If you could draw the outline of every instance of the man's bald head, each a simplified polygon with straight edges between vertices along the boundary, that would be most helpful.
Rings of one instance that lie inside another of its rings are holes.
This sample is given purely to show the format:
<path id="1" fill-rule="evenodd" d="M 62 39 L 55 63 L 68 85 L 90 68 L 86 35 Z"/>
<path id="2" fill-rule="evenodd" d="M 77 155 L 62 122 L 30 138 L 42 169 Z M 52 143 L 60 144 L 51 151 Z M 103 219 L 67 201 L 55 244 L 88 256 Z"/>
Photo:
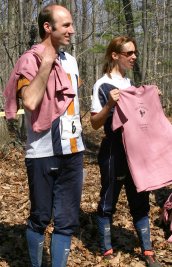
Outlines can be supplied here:
<path id="1" fill-rule="evenodd" d="M 44 27 L 44 23 L 47 22 L 51 24 L 53 29 L 54 22 L 54 18 L 53 15 L 54 11 L 58 12 L 59 13 L 59 17 L 65 13 L 70 13 L 65 7 L 55 4 L 50 4 L 46 6 L 41 10 L 41 11 L 38 17 L 39 34 L 42 40 L 43 39 L 44 39 L 46 33 L 45 32 Z"/>

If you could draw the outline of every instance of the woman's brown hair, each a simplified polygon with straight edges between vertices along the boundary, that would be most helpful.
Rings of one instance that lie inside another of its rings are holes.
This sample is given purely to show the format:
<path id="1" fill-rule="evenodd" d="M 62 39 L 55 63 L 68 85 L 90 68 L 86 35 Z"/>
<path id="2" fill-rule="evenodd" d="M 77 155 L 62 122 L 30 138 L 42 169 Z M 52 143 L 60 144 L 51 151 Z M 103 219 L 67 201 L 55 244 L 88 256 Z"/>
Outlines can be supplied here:
<path id="1" fill-rule="evenodd" d="M 104 75 L 106 73 L 111 79 L 111 75 L 110 74 L 112 70 L 116 64 L 115 60 L 112 58 L 112 54 L 113 52 L 117 53 L 117 54 L 122 52 L 123 46 L 125 44 L 129 42 L 132 42 L 134 45 L 136 50 L 137 50 L 137 46 L 136 42 L 132 37 L 124 36 L 120 36 L 111 40 L 111 41 L 108 46 L 106 50 L 105 58 L 105 62 L 103 66 L 103 70 L 102 71 Z"/>

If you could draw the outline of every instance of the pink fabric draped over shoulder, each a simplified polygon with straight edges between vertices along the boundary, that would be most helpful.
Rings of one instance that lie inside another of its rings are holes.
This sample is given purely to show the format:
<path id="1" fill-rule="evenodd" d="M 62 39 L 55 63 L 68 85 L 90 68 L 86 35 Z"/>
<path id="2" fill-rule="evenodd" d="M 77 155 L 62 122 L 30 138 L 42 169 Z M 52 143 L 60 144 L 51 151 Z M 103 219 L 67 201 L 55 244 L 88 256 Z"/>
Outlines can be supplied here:
<path id="1" fill-rule="evenodd" d="M 138 192 L 153 190 L 172 184 L 172 126 L 171 124 L 164 114 L 158 93 L 158 88 L 153 85 L 147 85 L 137 88 L 132 86 L 125 90 L 120 90 L 120 97 L 115 109 L 113 116 L 112 128 L 114 132 L 117 128 L 122 127 L 123 142 L 125 149 L 129 166 L 134 183 Z"/>
<path id="2" fill-rule="evenodd" d="M 75 95 L 70 81 L 66 73 L 63 69 L 58 60 L 56 60 L 53 67 L 49 77 L 46 90 L 43 98 L 41 103 L 36 110 L 32 112 L 31 117 L 31 121 L 32 127 L 35 132 L 40 132 L 49 129 L 53 120 L 57 118 L 66 111 L 67 108 L 73 99 Z M 5 98 L 5 114 L 7 119 L 15 119 L 18 108 L 17 101 L 17 84 L 20 77 L 23 76 L 31 82 L 36 75 L 38 71 L 39 67 L 41 63 L 39 57 L 37 56 L 37 52 L 42 53 L 45 47 L 41 44 L 33 46 L 30 50 L 26 51 L 19 59 L 16 64 L 12 72 L 3 94 Z"/>

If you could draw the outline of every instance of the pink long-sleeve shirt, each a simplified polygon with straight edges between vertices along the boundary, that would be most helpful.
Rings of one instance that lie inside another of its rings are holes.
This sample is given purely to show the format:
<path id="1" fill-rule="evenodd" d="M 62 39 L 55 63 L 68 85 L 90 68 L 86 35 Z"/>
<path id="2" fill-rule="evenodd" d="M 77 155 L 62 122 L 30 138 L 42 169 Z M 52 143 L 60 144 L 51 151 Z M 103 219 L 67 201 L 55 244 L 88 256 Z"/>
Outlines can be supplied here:
<path id="1" fill-rule="evenodd" d="M 32 112 L 31 119 L 32 127 L 35 132 L 40 132 L 46 130 L 50 128 L 53 121 L 66 111 L 67 108 L 73 99 L 75 95 L 70 81 L 66 73 L 63 69 L 59 61 L 56 60 L 49 77 L 46 90 L 42 101 L 35 111 Z M 38 71 L 41 62 L 38 56 L 37 57 L 37 52 L 42 53 L 45 47 L 41 44 L 32 46 L 30 50 L 26 51 L 19 59 L 16 64 L 12 72 L 3 94 L 5 98 L 5 114 L 7 119 L 15 119 L 18 108 L 17 103 L 17 83 L 22 75 L 30 81 L 32 81 L 36 75 Z"/>
<path id="2" fill-rule="evenodd" d="M 112 127 L 113 131 L 120 127 L 122 127 L 123 142 L 125 149 L 129 166 L 134 183 L 138 192 L 154 190 L 168 185 L 172 183 L 172 125 L 165 116 L 159 98 L 157 87 L 153 85 L 146 85 L 138 88 L 132 86 L 125 90 L 120 90 L 120 97 L 113 115 Z"/>

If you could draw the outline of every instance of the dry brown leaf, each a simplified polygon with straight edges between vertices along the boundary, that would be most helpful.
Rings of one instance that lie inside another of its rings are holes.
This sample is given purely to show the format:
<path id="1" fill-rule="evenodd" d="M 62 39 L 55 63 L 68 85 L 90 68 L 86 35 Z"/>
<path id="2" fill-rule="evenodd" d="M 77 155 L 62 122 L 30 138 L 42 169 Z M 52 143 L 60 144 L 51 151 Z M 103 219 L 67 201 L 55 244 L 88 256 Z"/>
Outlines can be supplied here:
<path id="1" fill-rule="evenodd" d="M 140 252 L 137 236 L 132 223 L 132 219 L 129 212 L 124 188 L 121 192 L 117 206 L 116 214 L 113 216 L 112 237 L 114 247 L 117 252 L 117 256 L 113 260 L 110 266 L 103 261 L 100 252 L 95 213 L 99 199 L 100 187 L 101 189 L 100 180 L 99 168 L 97 164 L 97 154 L 99 145 L 103 134 L 101 129 L 96 133 L 90 127 L 89 120 L 86 116 L 83 122 L 85 138 L 89 145 L 84 156 L 84 167 L 87 172 L 84 182 L 82 196 L 80 219 L 81 224 L 78 233 L 72 239 L 71 251 L 69 256 L 68 267 L 105 267 L 109 266 L 118 267 L 141 267 L 145 266 L 144 262 L 139 258 Z M 30 206 L 28 199 L 29 195 L 26 172 L 24 161 L 24 154 L 23 149 L 12 147 L 7 155 L 0 160 L 0 249 L 0 267 L 29 267 L 29 259 L 26 245 L 25 234 L 25 228 Z M 164 201 L 172 188 L 168 187 L 151 194 L 150 199 L 151 209 L 150 213 L 151 225 L 151 235 L 158 259 L 166 267 L 172 266 L 172 249 L 171 244 L 167 243 L 165 237 L 166 232 L 159 224 L 160 209 Z M 44 261 L 47 267 L 50 267 L 50 239 L 53 228 L 52 224 L 46 229 L 44 252 Z"/>

